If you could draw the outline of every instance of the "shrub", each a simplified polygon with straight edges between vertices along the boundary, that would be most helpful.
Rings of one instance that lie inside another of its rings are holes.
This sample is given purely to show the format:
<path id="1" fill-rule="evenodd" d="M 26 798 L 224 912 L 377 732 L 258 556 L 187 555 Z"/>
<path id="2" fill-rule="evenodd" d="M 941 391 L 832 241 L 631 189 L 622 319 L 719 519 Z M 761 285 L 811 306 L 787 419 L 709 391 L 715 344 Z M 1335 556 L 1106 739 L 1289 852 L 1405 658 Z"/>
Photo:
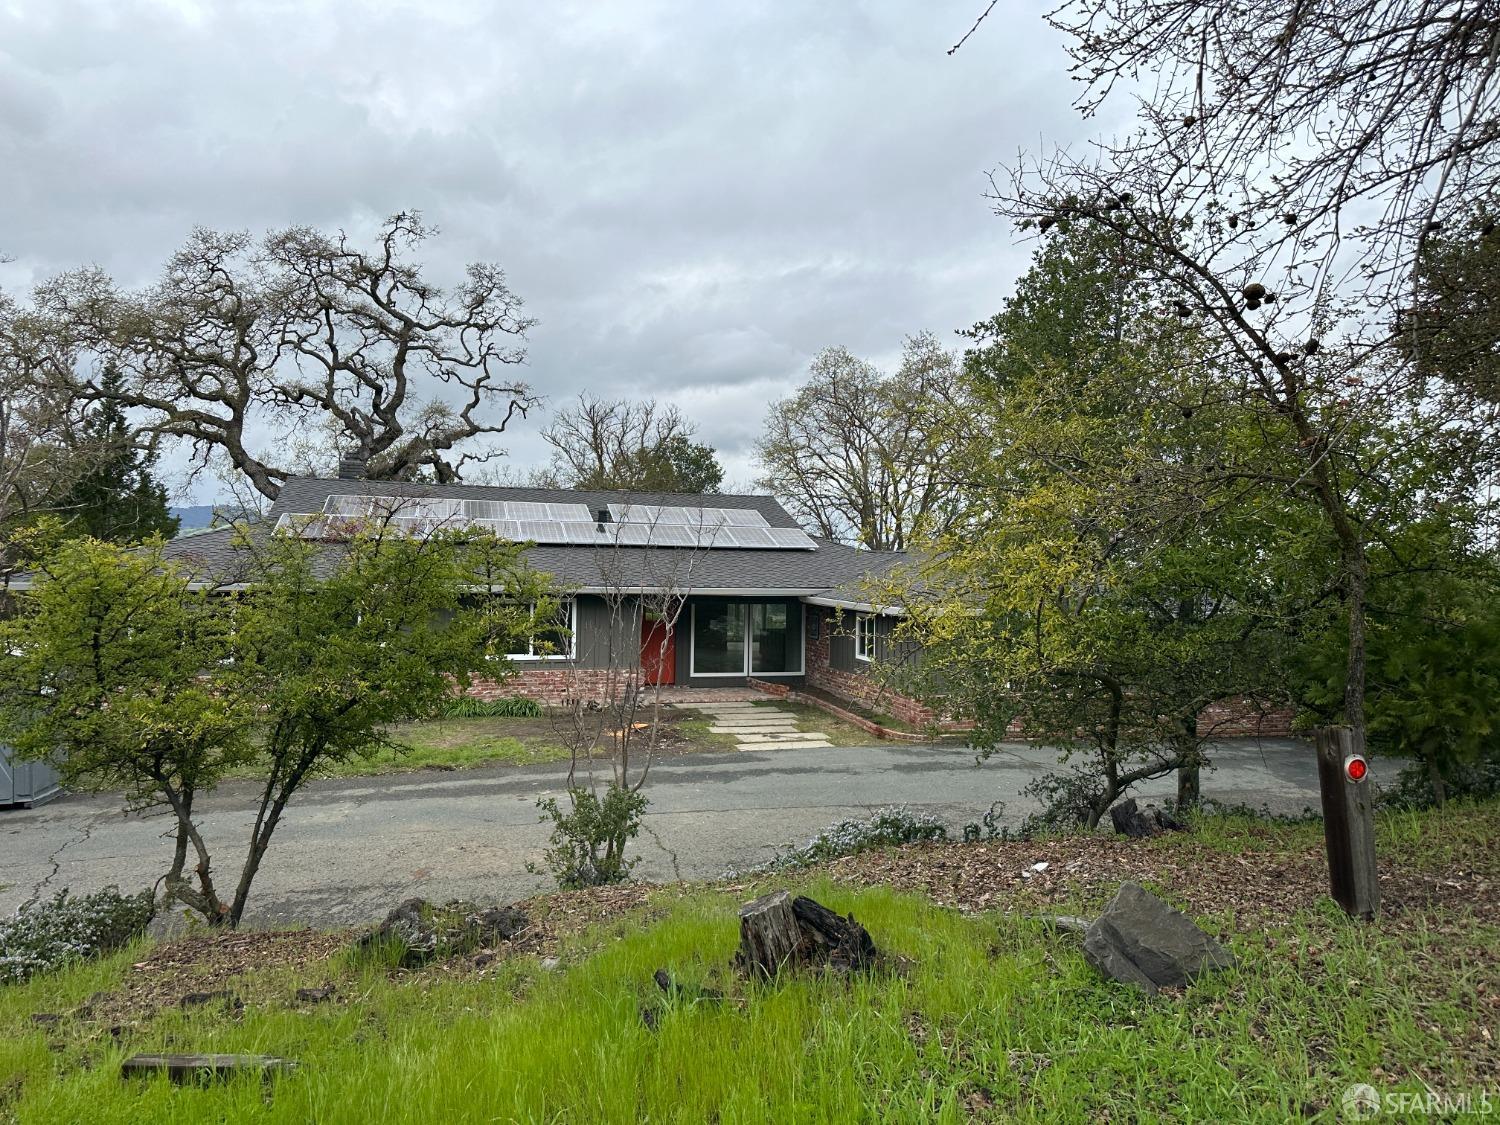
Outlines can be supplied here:
<path id="1" fill-rule="evenodd" d="M 565 813 L 555 798 L 545 798 L 536 802 L 553 824 L 549 847 L 544 854 L 546 866 L 553 874 L 562 889 L 573 889 L 626 882 L 637 860 L 626 860 L 623 853 L 628 840 L 637 836 L 648 800 L 636 790 L 611 782 L 602 800 L 591 790 L 573 787 L 568 793 L 571 810 Z"/>
<path id="2" fill-rule="evenodd" d="M 126 896 L 113 886 L 89 895 L 71 897 L 65 889 L 50 900 L 23 905 L 13 919 L 0 921 L 0 984 L 22 982 L 34 974 L 54 970 L 72 961 L 99 956 L 123 946 L 143 931 L 155 911 L 151 891 Z"/>
<path id="3" fill-rule="evenodd" d="M 1472 798 L 1478 800 L 1500 796 L 1500 757 L 1489 757 L 1471 763 L 1451 764 L 1444 770 L 1445 800 Z M 1435 807 L 1438 803 L 1429 765 L 1417 759 L 1405 767 L 1390 786 L 1382 788 L 1379 798 L 1380 807 L 1398 810 L 1420 810 Z"/>
<path id="4" fill-rule="evenodd" d="M 518 696 L 487 700 L 477 699 L 465 696 L 456 698 L 449 703 L 445 711 L 446 716 L 452 718 L 477 718 L 486 717 L 531 718 L 540 717 L 543 713 L 541 705 L 534 700 Z"/>
<path id="5" fill-rule="evenodd" d="M 904 806 L 881 808 L 866 818 L 842 821 L 824 830 L 801 847 L 778 855 L 759 869 L 767 871 L 801 867 L 880 847 L 947 840 L 948 832 L 942 822 L 929 814 L 912 814 Z"/>

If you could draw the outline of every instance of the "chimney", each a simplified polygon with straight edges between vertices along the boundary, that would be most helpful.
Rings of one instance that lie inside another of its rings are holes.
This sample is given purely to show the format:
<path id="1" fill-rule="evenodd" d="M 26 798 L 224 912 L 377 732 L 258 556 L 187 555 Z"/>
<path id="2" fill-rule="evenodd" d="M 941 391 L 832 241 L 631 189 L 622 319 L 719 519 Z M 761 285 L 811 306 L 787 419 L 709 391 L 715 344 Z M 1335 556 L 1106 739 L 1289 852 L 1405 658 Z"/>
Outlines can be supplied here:
<path id="1" fill-rule="evenodd" d="M 363 480 L 366 476 L 367 459 L 365 454 L 357 449 L 343 455 L 340 459 L 338 469 L 338 480 Z"/>

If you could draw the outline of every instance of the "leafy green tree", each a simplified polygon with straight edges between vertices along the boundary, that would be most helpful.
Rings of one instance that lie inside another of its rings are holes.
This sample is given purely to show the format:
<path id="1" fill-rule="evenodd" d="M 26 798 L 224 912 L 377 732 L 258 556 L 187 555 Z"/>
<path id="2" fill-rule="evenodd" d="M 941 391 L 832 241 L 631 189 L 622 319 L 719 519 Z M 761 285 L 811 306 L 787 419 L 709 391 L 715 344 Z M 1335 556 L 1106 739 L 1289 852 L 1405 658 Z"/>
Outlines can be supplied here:
<path id="1" fill-rule="evenodd" d="M 1202 389 L 1185 382 L 1167 385 L 1139 348 L 1120 348 L 1109 375 L 1073 388 L 1068 371 L 1041 361 L 1027 374 L 1017 366 L 1002 383 L 977 376 L 964 416 L 953 421 L 974 436 L 957 448 L 952 466 L 966 505 L 956 529 L 934 541 L 925 561 L 899 575 L 897 596 L 910 612 L 901 629 L 924 645 L 913 675 L 922 692 L 977 723 L 975 743 L 992 747 L 1020 720 L 1026 736 L 1060 748 L 1070 769 L 1037 785 L 1053 824 L 1077 820 L 1092 826 L 1133 784 L 1177 771 L 1182 803 L 1198 800 L 1198 771 L 1216 731 L 1202 719 L 1210 704 L 1232 695 L 1268 695 L 1277 621 L 1270 605 L 1274 577 L 1261 555 L 1265 532 L 1286 525 L 1292 514 L 1237 485 L 1222 465 L 1245 420 L 1202 403 Z"/>
<path id="2" fill-rule="evenodd" d="M 156 458 L 154 451 L 140 448 L 117 397 L 122 383 L 118 371 L 108 370 L 101 379 L 102 398 L 85 415 L 73 444 L 88 466 L 57 505 L 66 518 L 69 533 L 122 543 L 136 543 L 158 534 L 168 538 L 175 536 L 180 521 L 170 514 L 166 489 L 151 472 Z"/>
<path id="3" fill-rule="evenodd" d="M 226 686 L 215 674 L 234 654 L 229 615 L 184 570 L 162 559 L 160 541 L 134 552 L 90 538 L 66 540 L 32 577 L 34 586 L 19 598 L 19 614 L 0 624 L 0 731 L 22 757 L 45 759 L 57 766 L 67 787 L 94 791 L 121 789 L 133 808 L 167 807 L 176 823 L 173 859 L 165 878 L 166 897 L 182 899 L 217 922 L 223 917 L 184 881 L 190 846 L 197 846 L 198 875 L 211 895 L 209 855 L 196 826 L 195 801 L 226 772 L 252 757 L 253 701 Z"/>
<path id="4" fill-rule="evenodd" d="M 174 856 L 164 881 L 166 897 L 185 903 L 215 925 L 239 925 L 255 878 L 290 800 L 319 769 L 396 744 L 390 725 L 436 716 L 474 673 L 502 679 L 515 636 L 534 628 L 533 601 L 546 613 L 547 589 L 542 579 L 525 568 L 515 546 L 451 532 L 417 538 L 358 531 L 335 549 L 291 535 L 243 536 L 234 593 L 216 588 L 162 558 L 160 542 L 136 553 L 91 539 L 68 542 L 36 575 L 16 617 L 0 625 L 0 730 L 23 754 L 57 762 L 68 784 L 98 789 L 124 786 L 133 804 L 168 806 L 176 821 Z M 227 894 L 215 882 L 212 857 L 194 810 L 194 800 L 234 767 L 253 768 L 261 788 L 245 857 Z"/>
<path id="5" fill-rule="evenodd" d="M 1370 607 L 1368 707 L 1370 746 L 1377 752 L 1411 759 L 1423 769 L 1438 804 L 1444 802 L 1450 779 L 1485 759 L 1500 760 L 1494 700 L 1500 696 L 1500 560 L 1463 540 L 1439 511 L 1390 536 L 1373 559 L 1375 571 Z M 1341 633 L 1336 615 L 1324 628 L 1312 631 L 1289 664 L 1290 681 L 1303 707 L 1322 722 L 1336 718 L 1342 697 Z"/>

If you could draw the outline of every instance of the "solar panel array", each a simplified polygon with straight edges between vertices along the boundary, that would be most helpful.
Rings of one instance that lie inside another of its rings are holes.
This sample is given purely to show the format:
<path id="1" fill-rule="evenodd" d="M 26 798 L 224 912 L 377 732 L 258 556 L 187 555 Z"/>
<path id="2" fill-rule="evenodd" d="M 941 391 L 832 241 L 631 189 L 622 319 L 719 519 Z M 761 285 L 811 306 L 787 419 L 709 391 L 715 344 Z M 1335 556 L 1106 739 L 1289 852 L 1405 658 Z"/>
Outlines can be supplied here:
<path id="1" fill-rule="evenodd" d="M 673 506 L 609 504 L 609 511 L 616 521 L 654 525 L 683 525 L 697 527 L 729 526 L 734 527 L 769 527 L 768 523 L 762 514 L 752 509 L 737 509 Z"/>
<path id="2" fill-rule="evenodd" d="M 506 540 L 543 545 L 816 550 L 813 540 L 799 529 L 771 527 L 760 513 L 751 509 L 706 508 L 609 504 L 610 520 L 599 523 L 587 505 L 476 500 L 375 496 L 339 494 L 327 497 L 323 512 L 281 516 L 277 530 L 293 530 L 303 538 L 316 540 L 344 538 L 365 526 L 389 527 L 405 535 L 424 536 L 441 529 L 481 529 Z"/>

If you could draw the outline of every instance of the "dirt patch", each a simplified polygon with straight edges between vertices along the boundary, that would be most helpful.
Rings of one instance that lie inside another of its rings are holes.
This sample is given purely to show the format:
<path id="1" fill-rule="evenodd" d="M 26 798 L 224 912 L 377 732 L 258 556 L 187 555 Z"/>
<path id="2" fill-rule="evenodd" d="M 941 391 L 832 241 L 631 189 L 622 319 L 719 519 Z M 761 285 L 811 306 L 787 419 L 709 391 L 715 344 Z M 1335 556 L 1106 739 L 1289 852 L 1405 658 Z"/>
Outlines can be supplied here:
<path id="1" fill-rule="evenodd" d="M 73 1013 L 79 1019 L 113 1030 L 138 1023 L 160 1009 L 190 1005 L 200 1002 L 234 1004 L 236 1000 L 249 1000 L 257 991 L 250 978 L 267 969 L 294 969 L 323 961 L 350 942 L 350 933 L 299 930 L 295 931 L 243 931 L 195 935 L 162 945 L 131 967 L 119 989 L 95 994 Z"/>

